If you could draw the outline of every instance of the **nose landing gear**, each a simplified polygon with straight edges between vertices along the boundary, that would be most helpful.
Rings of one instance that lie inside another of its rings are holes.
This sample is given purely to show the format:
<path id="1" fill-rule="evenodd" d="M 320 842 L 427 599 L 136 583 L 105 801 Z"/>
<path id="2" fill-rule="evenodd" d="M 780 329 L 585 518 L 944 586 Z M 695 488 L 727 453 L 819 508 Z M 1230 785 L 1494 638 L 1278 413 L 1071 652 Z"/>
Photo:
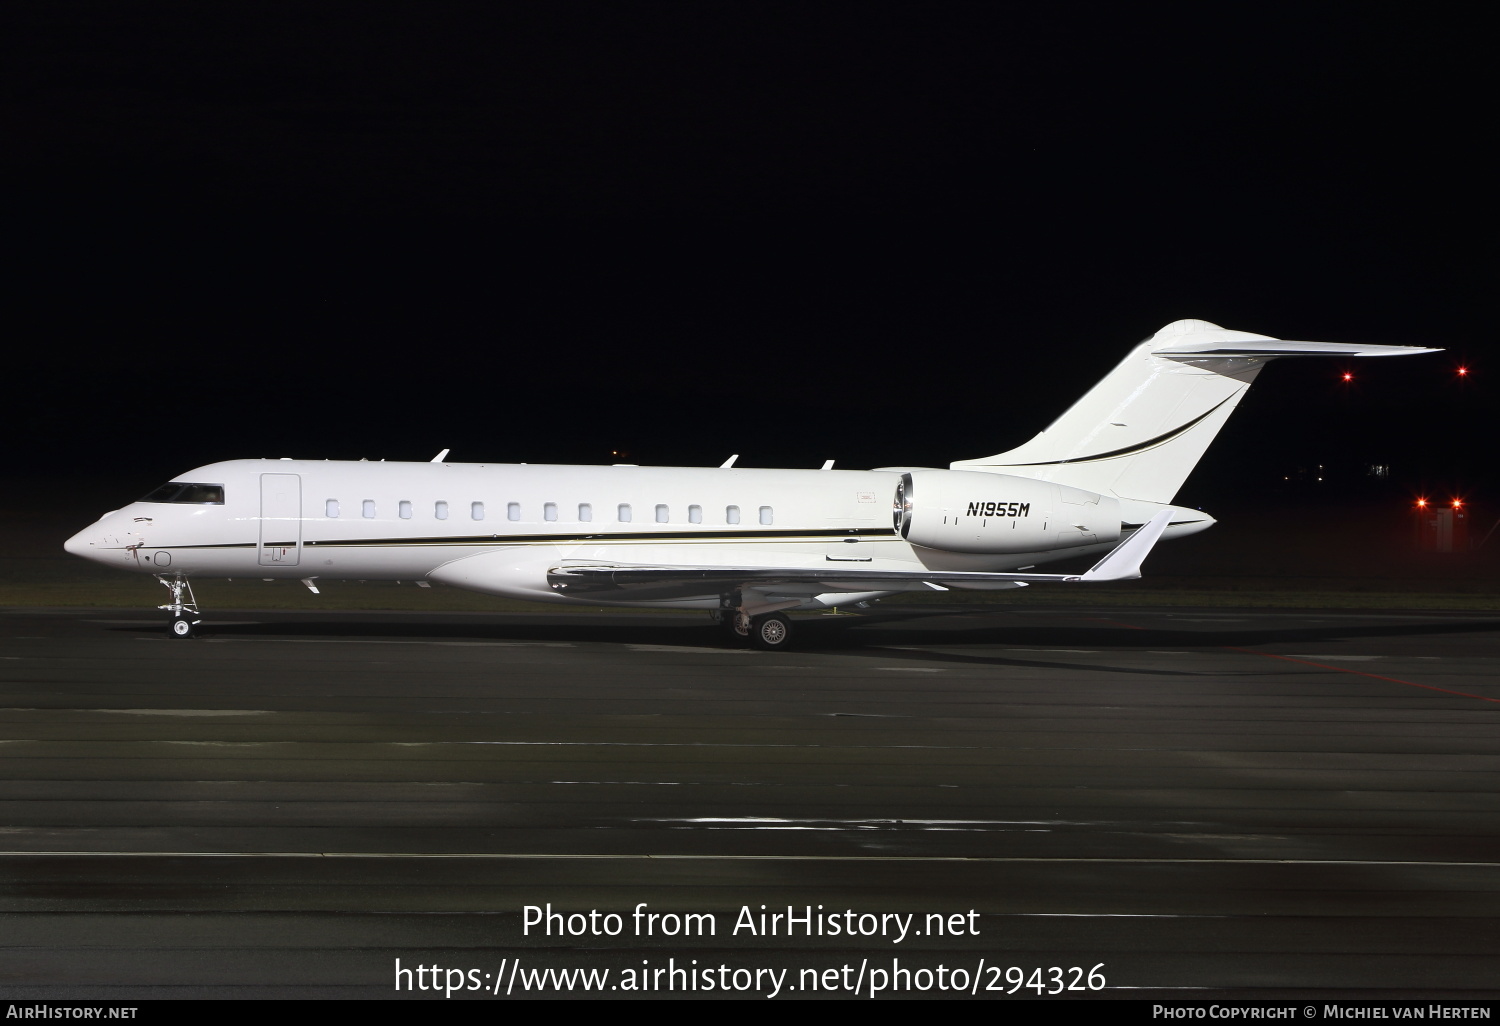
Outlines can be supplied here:
<path id="1" fill-rule="evenodd" d="M 199 610 L 190 583 L 186 577 L 180 574 L 158 574 L 154 577 L 171 592 L 171 602 L 157 608 L 170 612 L 169 636 L 176 638 L 190 638 L 195 636 L 201 620 Z"/>

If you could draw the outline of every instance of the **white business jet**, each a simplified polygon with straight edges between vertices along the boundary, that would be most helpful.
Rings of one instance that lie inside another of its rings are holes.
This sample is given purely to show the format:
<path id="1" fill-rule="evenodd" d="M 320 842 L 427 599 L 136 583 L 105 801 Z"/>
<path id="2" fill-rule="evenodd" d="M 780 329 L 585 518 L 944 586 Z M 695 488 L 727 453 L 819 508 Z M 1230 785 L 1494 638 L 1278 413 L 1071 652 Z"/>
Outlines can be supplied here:
<path id="1" fill-rule="evenodd" d="M 1084 583 L 1135 578 L 1155 542 L 1203 531 L 1215 521 L 1198 510 L 1170 505 L 1176 493 L 1266 361 L 1287 356 L 1404 356 L 1438 349 L 1287 341 L 1180 319 L 1143 342 L 1045 431 L 1010 452 L 935 468 L 777 470 L 698 468 L 460 464 L 446 461 L 447 449 L 429 463 L 237 460 L 197 467 L 88 527 L 65 543 L 68 552 L 123 569 L 154 575 L 170 592 L 170 634 L 191 638 L 201 618 L 190 584 L 194 578 L 252 577 L 297 579 L 317 593 L 319 580 L 388 580 L 438 583 L 536 602 L 707 609 L 726 626 L 728 635 L 767 649 L 784 647 L 792 635 L 787 610 L 850 606 L 903 591 L 1011 589 L 1035 583 Z M 1089 570 L 1076 574 L 1041 574 L 1034 566 L 1082 555 L 1103 555 Z"/>

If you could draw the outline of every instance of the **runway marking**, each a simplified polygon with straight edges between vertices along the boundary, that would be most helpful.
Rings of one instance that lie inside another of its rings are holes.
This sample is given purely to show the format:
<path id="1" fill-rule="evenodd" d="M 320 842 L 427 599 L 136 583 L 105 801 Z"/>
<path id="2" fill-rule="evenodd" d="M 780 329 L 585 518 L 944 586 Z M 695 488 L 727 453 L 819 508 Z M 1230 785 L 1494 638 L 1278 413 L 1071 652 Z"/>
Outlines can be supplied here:
<path id="1" fill-rule="evenodd" d="M 82 712 L 148 716 L 152 715 L 186 717 L 242 716 L 273 715 L 273 710 L 250 710 L 228 709 L 221 710 L 201 709 L 97 708 L 99 709 L 80 709 L 75 711 Z M 33 710 L 14 710 L 18 711 L 35 711 Z"/>
<path id="2" fill-rule="evenodd" d="M 144 620 L 136 619 L 83 619 L 79 622 L 112 625 L 122 625 L 152 627 L 161 627 L 161 621 L 157 619 Z M 214 627 L 250 625 L 259 625 L 264 621 L 231 621 L 203 620 L 203 627 Z"/>
<path id="3" fill-rule="evenodd" d="M 1310 660 L 1353 661 L 1371 661 L 1385 658 L 1384 656 L 1374 655 L 1330 655 L 1308 654 L 1289 654 L 1289 657 Z"/>
<path id="4" fill-rule="evenodd" d="M 1228 919 L 1235 918 L 1234 914 L 1212 913 L 1163 914 L 1129 913 L 1076 913 L 999 912 L 985 914 L 998 917 L 1079 918 L 1133 918 L 1206 919 Z M 1145 987 L 1117 987 L 1111 989 L 1158 989 Z M 1172 989 L 1197 989 L 1206 990 L 1215 988 L 1206 987 L 1190 988 L 1192 987 Z"/>
<path id="5" fill-rule="evenodd" d="M 202 642 L 271 643 L 277 642 L 315 644 L 410 645 L 424 645 L 454 647 L 576 647 L 574 643 L 531 641 L 436 641 L 374 638 L 338 639 L 273 638 L 203 638 L 198 640 Z M 154 642 L 178 639 L 150 637 L 138 637 L 132 640 Z"/>
<path id="6" fill-rule="evenodd" d="M 575 647 L 570 643 L 525 642 L 505 641 L 496 642 L 480 641 L 433 641 L 431 642 L 404 642 L 402 643 L 425 644 L 450 647 Z"/>
<path id="7" fill-rule="evenodd" d="M 1098 650 L 1055 649 L 1035 648 L 1009 648 L 1004 651 L 1013 652 L 1048 653 L 1061 654 L 1098 654 Z"/>
<path id="8" fill-rule="evenodd" d="M 805 818 L 744 816 L 740 817 L 645 818 L 633 822 L 700 825 L 712 829 L 828 831 L 888 831 L 895 828 L 909 828 L 924 832 L 997 832 L 993 828 L 1028 828 L 1026 832 L 1051 832 L 1037 829 L 1064 826 L 1101 826 L 1097 823 L 1062 820 L 913 819 L 907 818 L 853 819 Z"/>
<path id="9" fill-rule="evenodd" d="M 920 667 L 886 666 L 880 667 L 872 667 L 873 670 L 881 671 L 902 672 L 945 672 L 944 668 Z"/>
<path id="10" fill-rule="evenodd" d="M 751 650 L 747 648 L 741 648 L 725 647 L 721 648 L 644 644 L 636 644 L 632 643 L 625 646 L 629 650 L 639 652 L 668 652 L 702 654 L 749 654 Z"/>
<path id="11" fill-rule="evenodd" d="M 260 747 L 264 746 L 286 744 L 287 742 L 272 741 L 258 742 L 204 741 L 156 740 L 143 743 L 184 746 L 221 747 Z M 295 744 L 300 742 L 291 742 Z"/>
<path id="12" fill-rule="evenodd" d="M 0 858 L 29 857 L 173 858 L 258 858 L 363 859 L 448 859 L 626 861 L 717 861 L 978 863 L 1001 864 L 1217 865 L 1359 866 L 1401 866 L 1500 869 L 1500 862 L 1484 862 L 1350 859 L 1232 859 L 1068 857 L 939 856 L 680 854 L 470 853 L 305 852 L 244 851 L 232 852 L 173 851 L 46 851 L 0 850 Z"/>
<path id="13" fill-rule="evenodd" d="M 928 750 L 943 751 L 992 750 L 987 746 L 929 745 L 870 745 L 866 744 L 844 745 L 773 743 L 689 742 L 574 741 L 492 741 L 488 740 L 468 741 L 455 741 L 443 740 L 422 742 L 351 742 L 355 744 L 392 744 L 410 747 L 460 745 L 592 747 L 655 747 L 724 748 L 848 749 L 852 750 L 873 749 Z M 158 742 L 163 744 L 214 743 L 221 742 Z M 257 744 L 279 744 L 304 742 L 253 742 Z M 125 743 L 159 743 L 150 741 Z M 249 744 L 252 742 L 233 742 L 237 744 Z M 834 713 L 829 715 L 850 715 Z"/>
<path id="14" fill-rule="evenodd" d="M 1282 619 L 1293 618 L 1301 622 L 1315 622 L 1319 620 L 1350 619 L 1370 620 L 1377 619 L 1420 620 L 1432 619 L 1455 622 L 1466 622 L 1487 621 L 1495 619 L 1494 615 L 1484 615 L 1466 616 L 1440 612 L 1428 613 L 1417 611 L 1394 614 L 1381 614 L 1374 611 L 1342 614 L 1320 611 L 1317 618 L 1306 618 L 1296 615 L 1300 610 L 1287 610 L 1274 612 L 1254 613 L 1240 613 L 1240 619 Z M 1140 611 L 1134 615 L 1178 619 L 1179 613 Z"/>
<path id="15" fill-rule="evenodd" d="M 1500 699 L 1487 697 L 1465 692 L 1433 686 L 1347 668 L 1330 665 L 1296 657 L 1267 653 L 1231 646 L 1221 646 L 1228 650 L 1296 663 L 1405 685 L 1475 699 L 1500 705 Z"/>
<path id="16" fill-rule="evenodd" d="M 397 639 L 258 639 L 269 641 L 285 641 L 291 643 L 336 644 L 379 644 L 402 645 L 429 645 L 455 647 L 575 647 L 573 643 L 529 641 L 428 641 Z"/>

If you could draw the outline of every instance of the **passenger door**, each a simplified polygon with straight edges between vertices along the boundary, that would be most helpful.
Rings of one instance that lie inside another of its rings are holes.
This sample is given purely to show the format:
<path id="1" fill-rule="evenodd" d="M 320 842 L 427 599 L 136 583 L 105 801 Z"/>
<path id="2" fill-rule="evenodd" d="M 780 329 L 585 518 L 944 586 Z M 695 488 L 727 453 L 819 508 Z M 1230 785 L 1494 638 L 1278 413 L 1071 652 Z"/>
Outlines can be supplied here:
<path id="1" fill-rule="evenodd" d="M 294 566 L 299 564 L 301 548 L 301 501 L 300 476 L 295 474 L 262 474 L 258 548 L 259 564 L 265 566 Z"/>

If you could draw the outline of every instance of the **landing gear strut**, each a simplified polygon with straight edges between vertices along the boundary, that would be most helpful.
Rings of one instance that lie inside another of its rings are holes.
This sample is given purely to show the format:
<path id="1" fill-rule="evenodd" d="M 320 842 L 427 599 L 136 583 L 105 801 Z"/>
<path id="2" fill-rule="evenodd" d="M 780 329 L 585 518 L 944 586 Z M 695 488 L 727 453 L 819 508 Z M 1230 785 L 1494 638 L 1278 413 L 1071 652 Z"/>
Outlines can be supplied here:
<path id="1" fill-rule="evenodd" d="M 186 577 L 181 574 L 157 574 L 156 579 L 171 592 L 171 602 L 157 607 L 170 613 L 171 618 L 169 625 L 169 636 L 176 638 L 190 638 L 195 636 L 201 620 L 199 610 L 190 583 Z"/>

